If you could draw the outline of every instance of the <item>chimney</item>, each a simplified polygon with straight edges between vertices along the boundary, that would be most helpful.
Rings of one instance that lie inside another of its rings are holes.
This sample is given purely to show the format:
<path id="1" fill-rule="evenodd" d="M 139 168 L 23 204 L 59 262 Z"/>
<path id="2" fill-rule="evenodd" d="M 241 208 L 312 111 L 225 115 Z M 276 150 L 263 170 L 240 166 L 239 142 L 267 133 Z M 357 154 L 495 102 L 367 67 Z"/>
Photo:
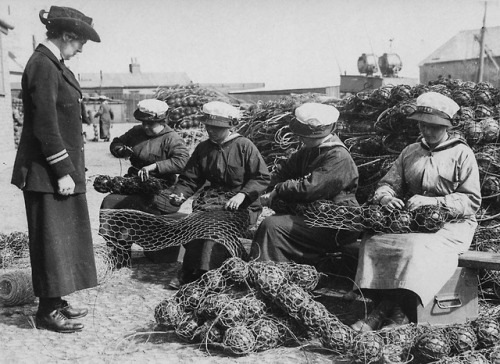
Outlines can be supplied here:
<path id="1" fill-rule="evenodd" d="M 140 69 L 140 65 L 141 64 L 137 63 L 137 58 L 131 58 L 131 62 L 129 65 L 129 69 L 130 73 L 134 74 L 141 73 Z"/>

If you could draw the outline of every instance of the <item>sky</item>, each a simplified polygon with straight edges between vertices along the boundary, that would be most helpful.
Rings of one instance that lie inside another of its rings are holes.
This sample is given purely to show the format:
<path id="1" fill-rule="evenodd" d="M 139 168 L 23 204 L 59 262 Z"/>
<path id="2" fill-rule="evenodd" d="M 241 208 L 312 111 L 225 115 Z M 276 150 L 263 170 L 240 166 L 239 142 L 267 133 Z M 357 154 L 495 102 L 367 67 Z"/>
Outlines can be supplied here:
<path id="1" fill-rule="evenodd" d="M 45 29 L 38 17 L 39 10 L 49 10 L 51 5 L 68 6 L 78 9 L 94 20 L 94 27 L 101 37 L 101 43 L 87 42 L 82 52 L 67 63 L 76 74 L 102 71 L 106 73 L 127 72 L 132 58 L 136 58 L 143 72 L 185 72 L 196 83 L 264 83 L 269 87 L 314 87 L 339 85 L 341 74 L 359 74 L 356 62 L 362 53 L 372 54 L 397 53 L 402 60 L 403 66 L 399 76 L 418 78 L 420 62 L 461 30 L 481 29 L 486 2 L 478 0 L 133 0 L 0 0 L 0 17 L 14 26 L 7 38 L 7 45 L 16 56 L 19 63 L 25 64 L 33 50 L 33 36 L 38 43 L 45 38 Z M 500 0 L 492 0 L 487 3 L 486 27 L 500 26 Z"/>

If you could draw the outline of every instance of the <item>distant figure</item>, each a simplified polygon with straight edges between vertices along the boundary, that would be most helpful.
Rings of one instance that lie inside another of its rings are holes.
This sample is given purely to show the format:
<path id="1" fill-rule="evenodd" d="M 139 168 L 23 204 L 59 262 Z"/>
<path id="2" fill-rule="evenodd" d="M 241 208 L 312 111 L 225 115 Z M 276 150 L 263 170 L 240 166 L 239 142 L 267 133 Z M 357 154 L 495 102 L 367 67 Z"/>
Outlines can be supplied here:
<path id="1" fill-rule="evenodd" d="M 91 113 L 87 112 L 85 104 L 83 100 L 81 102 L 81 110 L 82 126 L 84 122 L 86 125 L 91 125 L 91 119 L 90 114 Z M 86 143 L 87 137 L 86 131 L 84 129 L 82 132 L 83 142 Z"/>
<path id="2" fill-rule="evenodd" d="M 97 286 L 97 279 L 90 222 L 86 197 L 86 183 L 84 151 L 82 137 L 82 93 L 79 83 L 72 72 L 63 63 L 82 51 L 84 44 L 89 40 L 100 43 L 100 37 L 92 26 L 92 19 L 72 8 L 52 6 L 49 12 L 42 10 L 39 14 L 40 20 L 47 27 L 46 38 L 36 49 L 26 64 L 22 78 L 22 100 L 25 115 L 23 129 L 13 171 L 11 182 L 23 191 L 28 225 L 30 259 L 34 293 L 39 299 L 35 322 L 37 328 L 66 333 L 81 331 L 84 324 L 73 320 L 86 316 L 89 310 L 73 308 L 63 297 L 77 291 Z"/>
<path id="3" fill-rule="evenodd" d="M 114 115 L 108 102 L 106 96 L 100 96 L 98 97 L 101 102 L 98 112 L 95 115 L 95 117 L 100 117 L 99 123 L 100 127 L 100 139 L 102 139 L 107 143 L 110 139 L 110 130 L 111 122 L 114 118 Z"/>

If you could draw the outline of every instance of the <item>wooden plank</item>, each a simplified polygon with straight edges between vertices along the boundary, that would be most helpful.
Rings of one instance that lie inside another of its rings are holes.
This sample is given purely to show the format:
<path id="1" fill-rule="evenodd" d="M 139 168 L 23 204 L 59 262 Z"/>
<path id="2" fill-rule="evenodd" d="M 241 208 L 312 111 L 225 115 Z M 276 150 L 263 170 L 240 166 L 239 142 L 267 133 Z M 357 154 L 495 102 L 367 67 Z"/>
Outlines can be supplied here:
<path id="1" fill-rule="evenodd" d="M 463 267 L 481 269 L 500 270 L 500 253 L 487 252 L 477 251 L 468 251 L 459 256 L 459 267 Z"/>

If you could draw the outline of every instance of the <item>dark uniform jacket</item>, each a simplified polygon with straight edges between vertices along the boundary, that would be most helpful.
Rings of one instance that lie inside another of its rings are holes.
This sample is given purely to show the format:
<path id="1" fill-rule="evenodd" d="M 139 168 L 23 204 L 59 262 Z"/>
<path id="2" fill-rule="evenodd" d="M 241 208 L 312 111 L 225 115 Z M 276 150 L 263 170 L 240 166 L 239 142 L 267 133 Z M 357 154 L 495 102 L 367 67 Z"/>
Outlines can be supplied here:
<path id="1" fill-rule="evenodd" d="M 22 79 L 22 94 L 24 109 L 24 124 L 13 170 L 12 183 L 23 190 L 50 193 L 57 193 L 57 180 L 68 174 L 72 177 L 75 183 L 75 193 L 86 193 L 86 186 L 84 160 L 84 150 L 82 134 L 82 110 L 81 106 L 82 96 L 79 84 L 70 70 L 60 62 L 46 46 L 40 44 L 36 49 L 27 64 Z"/>
<path id="2" fill-rule="evenodd" d="M 354 195 L 357 189 L 359 176 L 357 168 L 350 154 L 344 145 L 336 135 L 331 135 L 330 138 L 317 147 L 300 149 L 287 160 L 276 168 L 272 176 L 271 184 L 275 189 L 279 198 L 285 201 L 307 203 L 322 199 L 338 202 L 349 200 L 357 204 Z"/>
<path id="3" fill-rule="evenodd" d="M 133 167 L 129 169 L 129 174 L 133 175 L 137 175 L 138 170 L 145 166 L 156 163 L 159 170 L 151 175 L 170 181 L 174 183 L 177 174 L 181 172 L 189 159 L 189 151 L 183 139 L 172 129 L 167 125 L 160 134 L 153 136 L 148 136 L 141 125 L 136 125 L 120 137 L 114 138 L 110 146 L 110 151 L 114 156 L 119 158 L 124 156 L 119 150 L 124 146 L 131 147 L 134 153 L 130 157 L 130 161 Z"/>
<path id="4" fill-rule="evenodd" d="M 246 196 L 241 208 L 250 207 L 253 211 L 261 209 L 259 197 L 266 189 L 270 180 L 270 176 L 267 166 L 255 145 L 248 139 L 234 132 L 222 145 L 207 140 L 202 142 L 197 146 L 187 164 L 185 169 L 180 176 L 173 192 L 178 195 L 182 192 L 187 199 L 191 196 L 208 181 L 213 188 L 222 188 L 227 191 L 236 193 L 240 192 L 245 194 Z"/>

